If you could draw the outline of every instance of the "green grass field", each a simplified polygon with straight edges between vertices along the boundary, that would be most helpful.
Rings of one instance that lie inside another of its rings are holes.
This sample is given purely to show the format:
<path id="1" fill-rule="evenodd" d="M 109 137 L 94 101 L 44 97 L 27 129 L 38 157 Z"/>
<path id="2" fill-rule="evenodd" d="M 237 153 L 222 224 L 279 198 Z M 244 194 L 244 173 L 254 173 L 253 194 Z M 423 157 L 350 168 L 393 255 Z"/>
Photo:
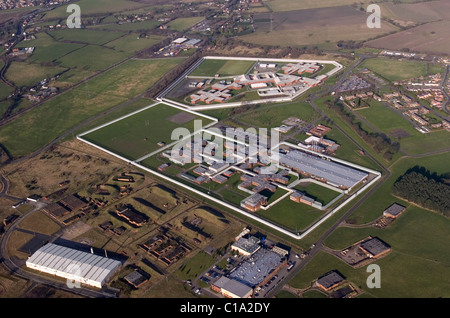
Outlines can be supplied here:
<path id="1" fill-rule="evenodd" d="M 57 60 L 57 63 L 71 68 L 75 68 L 83 70 L 96 71 L 100 71 L 105 69 L 127 58 L 129 54 L 122 52 L 115 51 L 115 50 L 95 45 L 88 45 L 69 54 Z"/>
<path id="2" fill-rule="evenodd" d="M 12 122 L 0 127 L 0 142 L 16 157 L 25 155 L 41 148 L 67 130 L 95 115 L 127 101 L 144 92 L 164 74 L 182 60 L 180 59 L 158 59 L 156 60 L 131 60 L 114 69 L 107 72 L 72 90 L 58 96 L 39 107 L 23 115 Z"/>
<path id="3" fill-rule="evenodd" d="M 36 39 L 27 42 L 27 46 L 36 47 L 31 57 L 27 58 L 29 62 L 44 63 L 53 61 L 71 52 L 79 49 L 83 47 L 83 44 L 67 43 L 61 43 L 56 41 L 52 38 L 46 32 L 40 32 L 36 35 Z"/>
<path id="4" fill-rule="evenodd" d="M 323 216 L 324 212 L 305 204 L 294 202 L 287 197 L 282 200 L 272 207 L 267 210 L 260 210 L 256 212 L 256 214 L 275 223 L 285 227 L 292 231 L 303 231 L 311 224 L 322 216 Z"/>
<path id="5" fill-rule="evenodd" d="M 53 66 L 42 66 L 38 64 L 34 64 L 23 62 L 12 62 L 9 67 L 6 73 L 6 77 L 18 87 L 26 86 L 30 87 L 39 84 L 39 82 L 45 79 L 50 79 L 50 78 L 67 70 L 66 68 Z"/>
<path id="6" fill-rule="evenodd" d="M 189 75 L 196 76 L 201 76 L 214 77 L 216 73 L 221 75 L 219 76 L 225 76 L 240 75 L 246 73 L 252 66 L 256 62 L 250 61 L 242 61 L 222 60 L 206 59 Z"/>
<path id="7" fill-rule="evenodd" d="M 130 34 L 110 42 L 106 46 L 110 47 L 117 51 L 121 51 L 129 53 L 133 53 L 144 49 L 149 47 L 163 40 L 165 38 L 161 36 L 151 36 L 147 38 L 143 37 L 144 38 L 140 38 L 135 34 Z"/>
<path id="8" fill-rule="evenodd" d="M 309 122 L 319 118 L 319 114 L 306 102 L 299 101 L 285 104 L 279 104 L 275 106 L 271 106 L 261 107 L 253 111 L 246 113 L 239 117 L 239 120 L 252 126 L 264 128 L 273 128 L 281 125 L 282 121 L 290 117 L 296 117 Z"/>
<path id="9" fill-rule="evenodd" d="M 84 29 L 66 29 L 62 30 L 54 30 L 49 34 L 57 41 L 70 41 L 83 43 L 88 44 L 94 44 L 101 45 L 119 38 L 124 35 L 124 33 L 99 31 Z"/>
<path id="10" fill-rule="evenodd" d="M 170 117 L 184 112 L 178 109 L 163 104 L 159 104 L 136 114 L 131 116 L 83 136 L 83 138 L 100 146 L 123 156 L 129 159 L 135 160 L 147 154 L 159 149 L 158 142 L 162 141 L 168 144 L 172 142 L 171 137 L 172 131 L 179 127 L 183 127 L 188 128 L 190 132 L 194 132 L 194 119 L 202 119 L 196 117 L 181 125 L 169 120 Z M 203 125 L 210 123 L 203 118 Z"/>
<path id="11" fill-rule="evenodd" d="M 188 17 L 186 18 L 178 18 L 174 20 L 171 21 L 167 24 L 169 29 L 171 29 L 182 32 L 188 29 L 204 19 L 204 17 Z"/>
<path id="12" fill-rule="evenodd" d="M 414 78 L 441 73 L 444 71 L 444 68 L 438 65 L 432 64 L 427 64 L 426 62 L 406 61 L 393 60 L 382 58 L 371 58 L 373 59 L 368 59 L 362 63 L 361 67 L 370 69 L 375 73 L 386 79 L 390 81 L 395 81 Z"/>
<path id="13" fill-rule="evenodd" d="M 339 195 L 339 192 L 334 191 L 325 187 L 323 187 L 317 184 L 313 183 L 306 185 L 300 183 L 294 188 L 304 193 L 308 196 L 314 199 L 319 202 L 321 202 L 323 206 L 324 206 L 330 202 Z"/>
<path id="14" fill-rule="evenodd" d="M 128 10 L 133 10 L 141 8 L 147 5 L 136 2 L 132 2 L 124 0 L 98 0 L 94 1 L 88 0 L 79 0 L 76 4 L 80 6 L 81 11 L 81 15 L 96 15 L 107 14 L 115 12 L 124 12 Z M 62 6 L 57 8 L 46 13 L 44 18 L 47 20 L 56 19 L 67 19 L 70 13 L 66 13 L 67 6 Z"/>
<path id="15" fill-rule="evenodd" d="M 420 134 L 407 119 L 402 116 L 393 110 L 381 103 L 375 100 L 370 100 L 370 107 L 357 110 L 356 112 L 367 120 L 379 130 L 387 135 L 391 132 L 396 129 L 401 129 L 405 131 L 411 135 L 415 135 Z"/>

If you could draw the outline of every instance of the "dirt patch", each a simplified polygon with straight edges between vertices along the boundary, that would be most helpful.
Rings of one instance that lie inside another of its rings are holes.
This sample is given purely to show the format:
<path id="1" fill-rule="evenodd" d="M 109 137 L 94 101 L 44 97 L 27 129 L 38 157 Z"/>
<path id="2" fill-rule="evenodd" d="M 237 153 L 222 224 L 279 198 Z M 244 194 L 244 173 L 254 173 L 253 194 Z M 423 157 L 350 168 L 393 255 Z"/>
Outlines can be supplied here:
<path id="1" fill-rule="evenodd" d="M 389 134 L 395 138 L 402 139 L 400 138 L 405 138 L 410 136 L 410 134 L 402 129 L 396 129 L 389 132 Z"/>
<path id="2" fill-rule="evenodd" d="M 91 226 L 81 221 L 79 221 L 62 230 L 63 234 L 61 237 L 65 239 L 71 240 L 87 232 L 88 231 L 92 228 Z"/>
<path id="3" fill-rule="evenodd" d="M 177 124 L 182 125 L 191 121 L 197 117 L 196 115 L 190 113 L 184 112 L 180 112 L 166 119 Z"/>

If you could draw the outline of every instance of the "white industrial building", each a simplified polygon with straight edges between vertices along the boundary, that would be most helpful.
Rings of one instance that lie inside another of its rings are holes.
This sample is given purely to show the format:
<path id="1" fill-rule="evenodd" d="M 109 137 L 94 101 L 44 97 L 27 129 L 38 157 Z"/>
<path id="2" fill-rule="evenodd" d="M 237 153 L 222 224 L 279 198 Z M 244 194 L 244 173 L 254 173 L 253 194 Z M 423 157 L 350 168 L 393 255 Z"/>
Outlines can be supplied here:
<path id="1" fill-rule="evenodd" d="M 73 282 L 77 282 L 91 286 L 101 288 L 105 283 L 116 271 L 121 265 L 120 261 L 71 248 L 51 243 L 48 243 L 31 255 L 26 262 L 26 267 L 60 277 L 65 278 Z"/>

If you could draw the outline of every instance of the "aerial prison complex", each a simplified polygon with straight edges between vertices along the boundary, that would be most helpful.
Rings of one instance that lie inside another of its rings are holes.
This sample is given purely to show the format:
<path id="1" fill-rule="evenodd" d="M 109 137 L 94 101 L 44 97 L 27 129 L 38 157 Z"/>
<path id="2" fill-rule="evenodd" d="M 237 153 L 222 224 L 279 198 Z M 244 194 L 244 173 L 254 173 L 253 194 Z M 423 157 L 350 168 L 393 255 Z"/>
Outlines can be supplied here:
<path id="1" fill-rule="evenodd" d="M 233 97 L 232 90 L 240 90 L 245 86 L 251 89 L 257 90 L 259 98 L 272 98 L 286 96 L 293 96 L 298 89 L 306 87 L 313 87 L 318 85 L 324 81 L 327 77 L 326 75 L 320 75 L 313 78 L 298 76 L 304 73 L 314 73 L 321 69 L 321 65 L 314 63 L 302 63 L 288 64 L 282 67 L 283 73 L 276 72 L 277 64 L 272 64 L 260 63 L 258 68 L 261 72 L 255 70 L 253 73 L 243 74 L 233 78 L 233 81 L 222 81 L 212 84 L 209 91 L 205 90 L 201 90 L 194 94 L 190 95 L 191 103 L 195 104 L 199 102 L 210 104 L 214 102 L 221 103 L 225 102 Z M 195 87 L 202 87 L 205 82 L 200 82 L 200 86 Z M 212 81 L 208 79 L 207 83 Z"/>

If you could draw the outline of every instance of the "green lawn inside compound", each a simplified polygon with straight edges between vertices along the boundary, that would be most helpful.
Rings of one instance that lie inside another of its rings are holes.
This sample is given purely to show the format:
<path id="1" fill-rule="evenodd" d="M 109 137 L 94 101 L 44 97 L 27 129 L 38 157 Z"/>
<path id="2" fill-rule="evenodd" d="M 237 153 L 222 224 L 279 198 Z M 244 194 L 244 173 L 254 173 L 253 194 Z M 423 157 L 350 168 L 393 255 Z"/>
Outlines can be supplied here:
<path id="1" fill-rule="evenodd" d="M 306 230 L 306 228 L 321 217 L 325 212 L 302 203 L 297 203 L 293 201 L 288 197 L 286 197 L 275 205 L 267 210 L 260 210 L 255 213 L 260 216 L 292 231 L 300 232 Z"/>
<path id="2" fill-rule="evenodd" d="M 331 189 L 321 186 L 315 183 L 311 183 L 307 184 L 303 183 L 300 183 L 294 187 L 295 189 L 300 191 L 304 193 L 309 197 L 310 197 L 319 202 L 324 206 L 330 202 L 337 197 L 340 193 Z"/>
<path id="3" fill-rule="evenodd" d="M 213 77 L 217 74 L 221 76 L 227 76 L 240 75 L 246 73 L 252 67 L 255 62 L 253 61 L 225 60 L 205 59 L 190 75 L 194 76 L 198 76 Z"/>
<path id="4" fill-rule="evenodd" d="M 113 152 L 123 156 L 128 159 L 135 160 L 143 156 L 159 149 L 158 142 L 162 142 L 168 144 L 174 141 L 171 137 L 172 132 L 177 128 L 183 127 L 188 129 L 192 133 L 194 130 L 194 122 L 197 118 L 202 120 L 202 127 L 212 122 L 208 119 L 202 118 L 165 104 L 158 104 L 154 106 L 104 127 L 83 136 L 83 138 Z M 171 117 L 179 114 L 184 115 L 191 119 L 186 122 L 181 124 L 174 121 Z"/>

